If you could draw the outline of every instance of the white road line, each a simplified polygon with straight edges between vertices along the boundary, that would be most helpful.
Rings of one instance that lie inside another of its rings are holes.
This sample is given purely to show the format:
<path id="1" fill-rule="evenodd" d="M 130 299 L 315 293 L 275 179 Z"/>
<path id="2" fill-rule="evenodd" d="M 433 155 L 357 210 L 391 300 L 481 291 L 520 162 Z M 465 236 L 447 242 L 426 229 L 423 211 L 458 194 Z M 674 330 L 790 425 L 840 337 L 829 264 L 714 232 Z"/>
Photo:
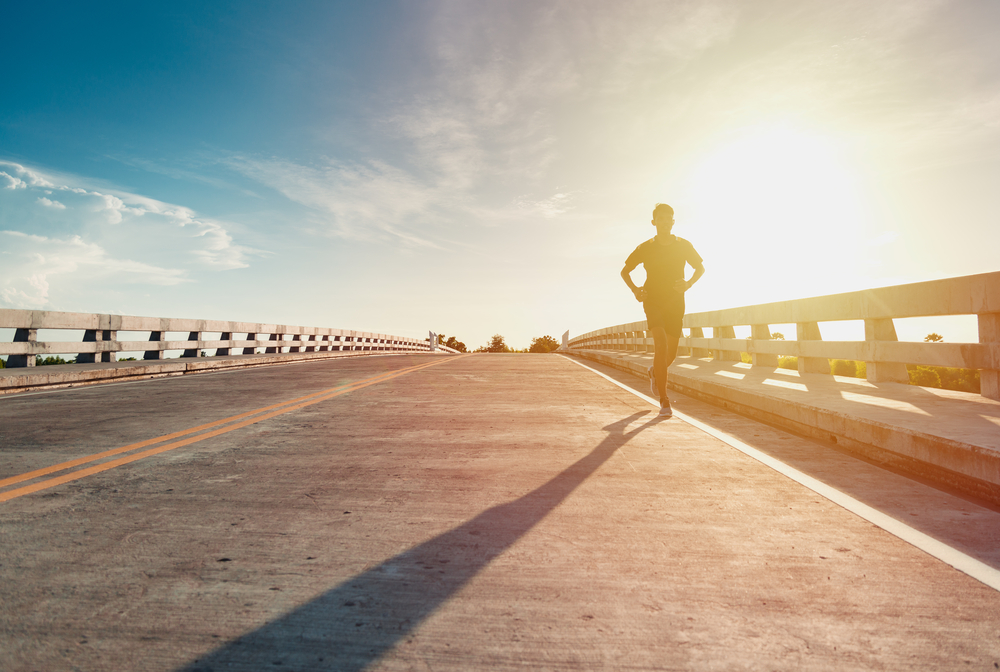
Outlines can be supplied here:
<path id="1" fill-rule="evenodd" d="M 716 438 L 869 522 L 990 587 L 1000 592 L 1000 571 L 925 534 L 782 462 L 752 447 L 727 433 L 699 421 L 675 409 L 674 416 Z M 572 358 L 563 356 L 568 360 L 604 378 L 619 387 L 659 408 L 659 402 L 651 397 L 635 390 L 603 373 Z"/>

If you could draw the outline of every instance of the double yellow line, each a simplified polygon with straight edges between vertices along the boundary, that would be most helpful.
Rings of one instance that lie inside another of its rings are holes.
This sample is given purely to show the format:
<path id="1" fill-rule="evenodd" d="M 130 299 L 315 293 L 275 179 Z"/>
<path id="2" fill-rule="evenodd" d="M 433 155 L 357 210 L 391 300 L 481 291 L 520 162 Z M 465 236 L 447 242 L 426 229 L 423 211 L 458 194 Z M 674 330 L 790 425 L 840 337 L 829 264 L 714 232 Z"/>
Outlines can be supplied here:
<path id="1" fill-rule="evenodd" d="M 76 480 L 142 459 L 211 438 L 317 403 L 451 360 L 450 356 L 431 363 L 417 365 L 389 372 L 338 387 L 320 391 L 294 399 L 165 435 L 94 454 L 0 480 L 0 489 L 17 484 L 125 453 L 131 454 L 0 493 L 0 503 Z M 132 452 L 152 445 L 157 446 L 140 452 Z"/>

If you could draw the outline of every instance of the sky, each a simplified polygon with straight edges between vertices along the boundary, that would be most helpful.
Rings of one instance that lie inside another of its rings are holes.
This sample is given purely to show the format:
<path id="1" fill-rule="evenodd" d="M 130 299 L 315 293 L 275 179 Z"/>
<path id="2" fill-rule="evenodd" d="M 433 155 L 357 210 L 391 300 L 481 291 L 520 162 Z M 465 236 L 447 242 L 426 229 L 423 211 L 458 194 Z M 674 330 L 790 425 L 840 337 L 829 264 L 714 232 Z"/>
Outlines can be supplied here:
<path id="1" fill-rule="evenodd" d="M 692 312 L 1000 270 L 998 207 L 1000 159 L 1000 3 L 984 0 L 877 2 L 792 0 L 608 2 L 602 0 L 333 2 L 16 3 L 0 0 L 4 21 L 0 76 L 0 307 L 246 321 L 350 329 L 423 337 L 431 329 L 478 347 L 499 332 L 516 349 L 543 335 L 559 337 L 644 318 L 619 273 L 627 254 L 652 235 L 651 210 L 660 201 L 676 208 L 676 234 L 691 241 L 705 261 L 706 275 L 686 296 Z M 944 322 L 938 330 L 949 342 L 976 340 L 974 322 Z"/>

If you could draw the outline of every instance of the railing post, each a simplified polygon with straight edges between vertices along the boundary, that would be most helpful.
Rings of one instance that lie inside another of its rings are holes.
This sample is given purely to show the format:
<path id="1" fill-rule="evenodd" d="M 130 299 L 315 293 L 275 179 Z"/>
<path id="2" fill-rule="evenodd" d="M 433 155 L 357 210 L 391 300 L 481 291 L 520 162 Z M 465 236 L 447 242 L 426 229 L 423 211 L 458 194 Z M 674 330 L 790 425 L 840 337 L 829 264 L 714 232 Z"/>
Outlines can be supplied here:
<path id="1" fill-rule="evenodd" d="M 155 350 L 148 350 L 144 352 L 143 360 L 160 360 L 164 359 L 164 351 L 160 349 Z M 161 331 L 152 331 L 148 340 L 150 342 L 163 342 L 165 339 L 165 332 Z"/>
<path id="2" fill-rule="evenodd" d="M 36 354 L 26 354 L 24 355 L 9 355 L 6 365 L 9 368 L 36 367 Z M 37 329 L 25 328 L 16 328 L 13 342 L 18 343 L 37 343 Z"/>
<path id="3" fill-rule="evenodd" d="M 256 347 L 244 347 L 242 351 L 242 355 L 251 355 L 256 354 Z M 247 334 L 246 341 L 257 341 L 257 332 L 251 332 Z"/>
<path id="4" fill-rule="evenodd" d="M 830 360 L 825 358 L 805 357 L 800 353 L 798 357 L 798 370 L 800 374 L 807 373 L 812 373 L 831 374 Z M 822 341 L 821 333 L 817 322 L 801 322 L 797 324 L 797 341 L 800 342 L 808 340 L 815 341 Z"/>
<path id="5" fill-rule="evenodd" d="M 778 367 L 778 356 L 773 354 L 763 353 L 759 353 L 752 351 L 751 354 L 753 366 Z M 770 329 L 769 324 L 756 324 L 751 326 L 751 333 L 752 339 L 750 343 L 752 350 L 756 350 L 753 343 L 759 340 L 771 340 Z"/>
<path id="6" fill-rule="evenodd" d="M 230 353 L 230 348 L 226 347 L 227 348 L 217 348 L 215 356 L 228 356 Z M 228 341 L 232 340 L 232 332 L 222 332 L 220 335 L 220 340 L 224 341 Z"/>
<path id="7" fill-rule="evenodd" d="M 909 378 L 905 364 L 893 362 L 866 362 L 866 379 L 870 382 L 892 382 L 909 383 Z M 877 341 L 898 341 L 892 318 L 880 318 L 878 319 L 865 319 L 865 339 L 874 352 Z"/>
<path id="8" fill-rule="evenodd" d="M 978 315 L 978 322 L 979 342 L 983 344 L 1000 344 L 1000 313 L 984 313 Z M 982 369 L 980 375 L 981 396 L 1000 401 L 1000 370 L 994 369 Z"/>
<path id="9" fill-rule="evenodd" d="M 693 356 L 693 349 L 688 346 L 684 345 L 679 345 L 676 353 L 680 356 Z M 682 330 L 680 340 L 687 338 L 684 334 L 683 329 Z M 655 351 L 655 346 L 650 346 L 648 350 L 652 352 Z M 651 331 L 647 331 L 649 338 L 653 337 Z M 690 334 L 690 328 L 689 331 Z"/>
<path id="10" fill-rule="evenodd" d="M 692 357 L 697 358 L 705 358 L 711 356 L 711 351 L 705 348 L 697 347 L 692 347 L 691 349 Z M 691 338 L 704 338 L 704 332 L 702 327 L 691 327 L 690 330 Z"/>
<path id="11" fill-rule="evenodd" d="M 87 363 L 110 362 L 116 361 L 116 353 L 112 351 L 104 351 L 99 348 L 93 353 L 78 353 L 76 359 L 76 363 Z M 86 343 L 91 342 L 97 343 L 108 342 L 112 342 L 116 340 L 116 331 L 95 329 L 87 329 L 82 340 Z"/>
<path id="12" fill-rule="evenodd" d="M 712 352 L 714 357 L 717 361 L 742 361 L 739 352 L 728 350 L 716 350 Z M 713 337 L 723 339 L 736 339 L 734 326 L 722 326 L 720 327 L 713 327 Z"/>
<path id="13" fill-rule="evenodd" d="M 188 358 L 189 357 L 198 357 L 199 353 L 199 349 L 197 342 L 200 341 L 200 336 L 201 332 L 193 332 L 189 332 L 188 341 L 196 343 L 196 348 L 188 348 L 184 350 L 182 357 Z"/>

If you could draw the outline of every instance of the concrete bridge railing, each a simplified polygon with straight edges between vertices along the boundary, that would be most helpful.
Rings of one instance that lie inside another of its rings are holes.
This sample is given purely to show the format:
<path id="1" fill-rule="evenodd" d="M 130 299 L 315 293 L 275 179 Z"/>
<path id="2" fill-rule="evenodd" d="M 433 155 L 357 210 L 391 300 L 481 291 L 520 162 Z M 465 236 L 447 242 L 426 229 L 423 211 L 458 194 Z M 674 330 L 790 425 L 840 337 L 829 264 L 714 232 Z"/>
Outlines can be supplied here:
<path id="1" fill-rule="evenodd" d="M 829 359 L 864 361 L 869 382 L 909 382 L 906 364 L 979 369 L 982 396 L 1000 401 L 1000 272 L 989 273 L 816 297 L 688 314 L 682 323 L 689 332 L 678 344 L 697 357 L 713 356 L 722 361 L 740 361 L 742 351 L 750 354 L 754 366 L 777 367 L 779 355 L 798 357 L 799 372 L 831 374 Z M 898 341 L 893 320 L 902 317 L 977 315 L 979 343 L 915 343 Z M 644 321 L 603 328 L 567 340 L 567 348 L 653 352 L 653 340 Z M 818 323 L 864 320 L 865 341 L 823 341 Z M 771 325 L 796 323 L 796 341 L 771 340 Z M 734 337 L 736 327 L 750 327 L 751 337 L 744 339 Z M 703 335 L 706 328 L 713 330 L 711 338 Z"/>
<path id="2" fill-rule="evenodd" d="M 435 349 L 451 353 L 457 352 L 443 345 L 432 348 L 428 340 L 419 340 L 409 337 L 349 330 L 240 322 L 80 313 L 1 309 L 0 328 L 15 329 L 13 342 L 0 342 L 0 355 L 8 355 L 7 368 L 34 367 L 38 356 L 75 355 L 77 363 L 116 362 L 118 352 L 141 352 L 143 360 L 163 360 L 167 352 L 180 351 L 183 358 L 197 358 L 203 352 L 217 356 L 256 354 L 258 349 L 273 355 L 300 353 L 346 351 L 425 352 Z M 39 330 L 83 331 L 82 341 L 66 341 L 38 340 Z M 119 340 L 119 332 L 138 332 L 149 336 L 142 340 Z M 186 334 L 185 338 L 167 340 L 170 332 Z"/>

